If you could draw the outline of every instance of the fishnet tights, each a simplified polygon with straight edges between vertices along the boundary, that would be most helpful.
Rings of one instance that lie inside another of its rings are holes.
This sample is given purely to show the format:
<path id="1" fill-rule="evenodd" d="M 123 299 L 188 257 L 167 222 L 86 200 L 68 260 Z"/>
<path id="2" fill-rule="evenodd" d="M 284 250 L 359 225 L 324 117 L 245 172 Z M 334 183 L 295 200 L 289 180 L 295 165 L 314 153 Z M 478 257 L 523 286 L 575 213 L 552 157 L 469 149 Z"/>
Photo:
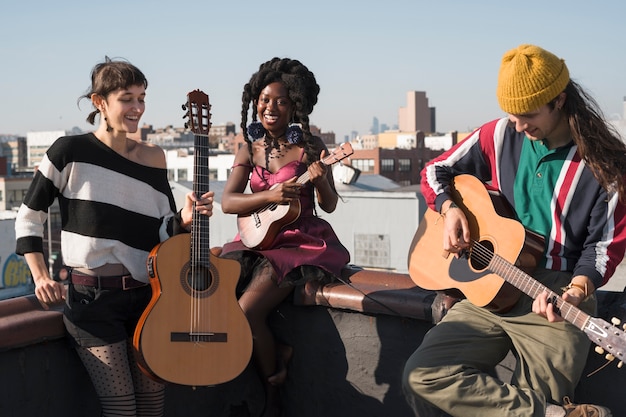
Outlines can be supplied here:
<path id="1" fill-rule="evenodd" d="M 94 387 L 101 403 L 102 417 L 163 417 L 165 386 L 149 378 L 139 369 L 129 343 L 124 341 L 115 344 L 88 348 L 78 347 L 77 352 L 89 374 Z"/>

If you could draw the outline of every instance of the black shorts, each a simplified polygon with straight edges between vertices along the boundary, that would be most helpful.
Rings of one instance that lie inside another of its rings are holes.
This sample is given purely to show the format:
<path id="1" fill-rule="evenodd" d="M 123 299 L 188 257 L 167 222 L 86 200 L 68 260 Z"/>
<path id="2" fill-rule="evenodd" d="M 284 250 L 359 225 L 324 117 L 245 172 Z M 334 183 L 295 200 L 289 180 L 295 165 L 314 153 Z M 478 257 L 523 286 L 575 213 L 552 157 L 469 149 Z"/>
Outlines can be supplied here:
<path id="1" fill-rule="evenodd" d="M 78 345 L 84 347 L 91 347 L 108 345 L 132 338 L 139 319 L 145 310 L 152 296 L 152 287 L 148 285 L 127 290 L 119 289 L 102 289 L 95 287 L 69 283 L 64 314 L 64 320 L 65 326 L 73 341 Z"/>

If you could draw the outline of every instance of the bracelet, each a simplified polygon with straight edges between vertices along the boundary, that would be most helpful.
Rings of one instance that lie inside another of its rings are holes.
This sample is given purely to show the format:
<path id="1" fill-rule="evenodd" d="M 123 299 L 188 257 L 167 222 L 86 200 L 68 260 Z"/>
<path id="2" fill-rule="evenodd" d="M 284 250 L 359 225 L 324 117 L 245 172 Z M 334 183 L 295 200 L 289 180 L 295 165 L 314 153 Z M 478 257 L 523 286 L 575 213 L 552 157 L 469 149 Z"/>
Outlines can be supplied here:
<path id="1" fill-rule="evenodd" d="M 565 292 L 573 288 L 576 288 L 582 291 L 584 295 L 584 299 L 589 298 L 587 282 L 584 285 L 576 283 L 570 282 L 567 286 L 562 288 L 563 292 Z"/>
<path id="2" fill-rule="evenodd" d="M 453 208 L 459 208 L 454 201 L 452 201 L 448 208 L 444 211 L 446 212 L 441 213 L 435 222 L 436 225 L 440 219 L 445 219 L 445 217 L 448 211 Z"/>
<path id="3" fill-rule="evenodd" d="M 445 218 L 446 215 L 449 210 L 453 208 L 459 208 L 459 206 L 453 201 L 452 201 L 448 208 L 442 213 L 440 213 L 440 216 Z"/>

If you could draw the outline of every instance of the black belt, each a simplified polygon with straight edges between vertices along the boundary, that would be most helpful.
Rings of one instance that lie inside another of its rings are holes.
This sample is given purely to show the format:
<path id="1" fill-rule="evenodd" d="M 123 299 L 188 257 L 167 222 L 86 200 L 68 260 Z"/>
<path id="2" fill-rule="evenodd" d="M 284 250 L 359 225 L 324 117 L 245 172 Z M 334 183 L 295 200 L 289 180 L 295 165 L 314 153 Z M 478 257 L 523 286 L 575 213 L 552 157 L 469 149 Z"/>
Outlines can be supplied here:
<path id="1" fill-rule="evenodd" d="M 148 285 L 146 283 L 136 280 L 130 275 L 102 276 L 94 276 L 73 272 L 71 274 L 71 280 L 72 284 L 90 286 L 102 289 L 120 289 L 127 290 Z"/>

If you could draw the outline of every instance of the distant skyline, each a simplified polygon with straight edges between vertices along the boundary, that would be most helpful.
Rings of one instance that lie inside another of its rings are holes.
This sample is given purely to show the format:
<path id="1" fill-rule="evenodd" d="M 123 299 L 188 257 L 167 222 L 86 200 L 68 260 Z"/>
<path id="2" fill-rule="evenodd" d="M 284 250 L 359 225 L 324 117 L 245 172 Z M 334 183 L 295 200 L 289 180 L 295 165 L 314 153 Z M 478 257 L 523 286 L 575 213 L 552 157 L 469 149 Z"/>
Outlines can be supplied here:
<path id="1" fill-rule="evenodd" d="M 456 1 L 391 0 L 379 2 L 317 0 L 305 2 L 278 0 L 270 3 L 241 0 L 234 2 L 211 2 L 204 0 L 177 2 L 163 0 L 88 2 L 65 0 L 55 2 L 27 0 L 0 5 L 0 135 L 46 130 L 94 129 L 84 121 L 91 109 L 89 100 L 76 101 L 88 89 L 90 69 L 107 56 L 125 58 L 140 68 L 148 77 L 147 110 L 141 122 L 158 127 L 183 125 L 181 106 L 190 90 L 201 89 L 210 95 L 213 124 L 235 123 L 239 132 L 242 87 L 261 63 L 275 56 L 299 59 L 315 74 L 322 90 L 310 121 L 324 131 L 333 131 L 339 141 L 354 131 L 366 135 L 377 118 L 380 125 L 398 125 L 398 108 L 405 106 L 407 91 L 425 91 L 431 107 L 436 107 L 436 125 L 438 132 L 466 131 L 503 114 L 494 96 L 498 69 L 503 53 L 523 43 L 535 43 L 565 59 L 573 79 L 589 90 L 609 119 L 622 118 L 626 83 L 625 27 L 626 3 L 620 0 L 595 1 L 569 0 L 506 2 L 487 0 L 479 2 Z"/>

